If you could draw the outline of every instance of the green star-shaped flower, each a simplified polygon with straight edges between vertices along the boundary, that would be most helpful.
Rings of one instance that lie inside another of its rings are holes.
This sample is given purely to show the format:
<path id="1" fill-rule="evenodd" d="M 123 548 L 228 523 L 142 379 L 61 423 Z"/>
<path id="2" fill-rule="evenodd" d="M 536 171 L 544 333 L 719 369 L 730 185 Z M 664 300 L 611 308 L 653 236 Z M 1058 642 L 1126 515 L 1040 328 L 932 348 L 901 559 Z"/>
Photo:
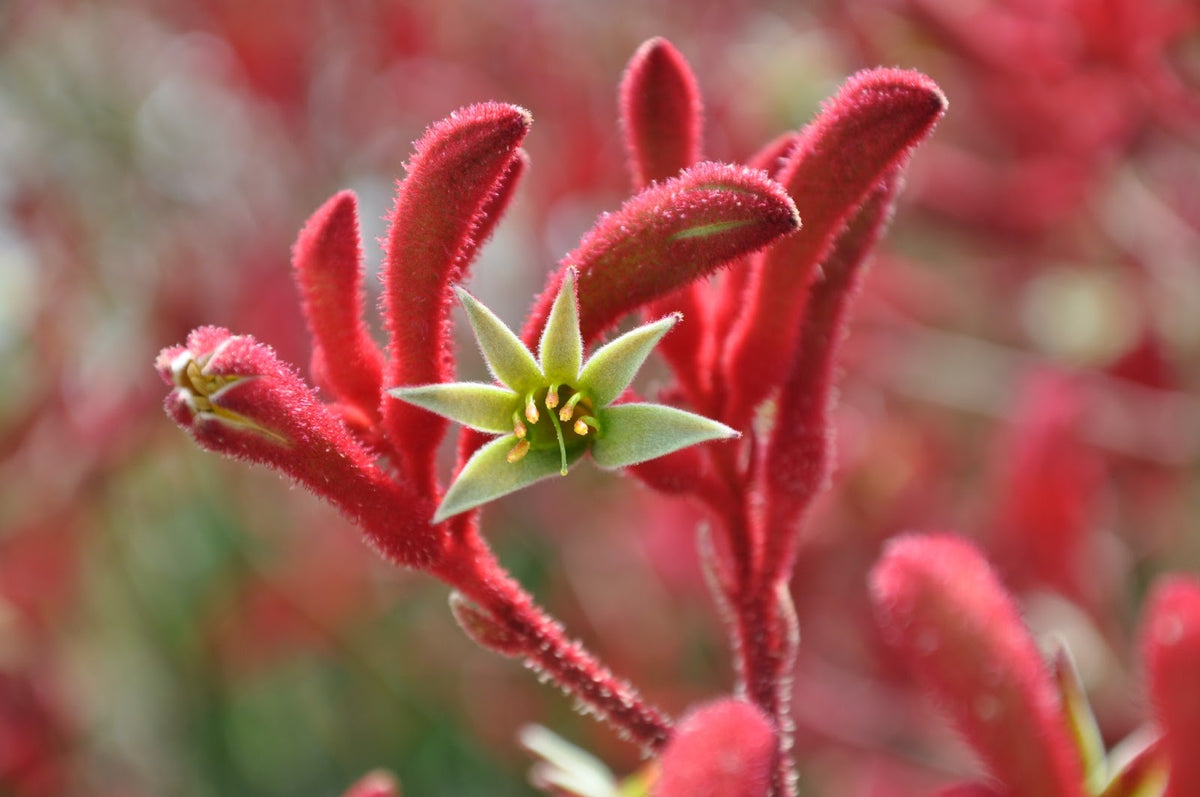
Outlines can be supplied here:
<path id="1" fill-rule="evenodd" d="M 434 518 L 435 523 L 558 473 L 563 474 L 590 449 L 594 460 L 601 468 L 614 469 L 646 461 L 704 441 L 739 436 L 733 428 L 691 412 L 653 403 L 610 404 L 627 388 L 657 342 L 682 317 L 677 313 L 638 327 L 605 344 L 584 363 L 575 289 L 575 269 L 567 270 L 539 342 L 540 362 L 499 318 L 460 287 L 456 289 L 489 368 L 501 385 L 474 383 L 448 383 L 392 388 L 390 395 L 480 431 L 504 435 L 478 449 L 446 492 Z"/>

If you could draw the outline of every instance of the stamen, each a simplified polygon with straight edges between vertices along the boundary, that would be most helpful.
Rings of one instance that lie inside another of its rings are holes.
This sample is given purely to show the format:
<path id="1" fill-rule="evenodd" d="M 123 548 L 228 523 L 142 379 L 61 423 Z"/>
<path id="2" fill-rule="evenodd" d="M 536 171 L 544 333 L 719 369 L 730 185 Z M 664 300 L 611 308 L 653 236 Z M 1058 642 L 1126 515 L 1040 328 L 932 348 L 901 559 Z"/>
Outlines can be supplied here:
<path id="1" fill-rule="evenodd" d="M 559 413 L 559 419 L 565 422 L 571 420 L 576 406 L 584 397 L 583 392 L 577 392 L 569 398 Z"/>
<path id="2" fill-rule="evenodd" d="M 525 439 L 520 439 L 517 443 L 506 455 L 507 462 L 514 463 L 522 459 L 528 452 L 530 448 L 530 442 Z"/>
<path id="3" fill-rule="evenodd" d="M 592 416 L 583 416 L 576 420 L 573 428 L 576 433 L 581 436 L 586 435 L 590 429 L 599 432 L 599 424 L 597 419 Z"/>
<path id="4" fill-rule="evenodd" d="M 538 422 L 540 416 L 534 400 L 533 393 L 527 394 L 524 414 L 529 423 L 534 424 Z"/>
<path id="5" fill-rule="evenodd" d="M 574 432 L 579 436 L 583 436 L 587 434 L 590 428 L 582 418 L 575 421 L 573 428 Z"/>
<path id="6" fill-rule="evenodd" d="M 555 430 L 558 446 L 560 450 L 561 465 L 560 474 L 565 477 L 568 472 L 565 448 L 565 442 L 561 426 L 558 419 L 551 412 L 550 417 Z"/>
<path id="7" fill-rule="evenodd" d="M 514 432 L 515 436 L 519 439 L 524 439 L 527 434 L 527 429 L 518 412 L 514 411 L 512 416 Z"/>
<path id="8" fill-rule="evenodd" d="M 555 383 L 552 383 L 549 388 L 545 400 L 545 406 L 551 410 L 558 406 L 559 400 L 558 392 L 559 384 Z"/>

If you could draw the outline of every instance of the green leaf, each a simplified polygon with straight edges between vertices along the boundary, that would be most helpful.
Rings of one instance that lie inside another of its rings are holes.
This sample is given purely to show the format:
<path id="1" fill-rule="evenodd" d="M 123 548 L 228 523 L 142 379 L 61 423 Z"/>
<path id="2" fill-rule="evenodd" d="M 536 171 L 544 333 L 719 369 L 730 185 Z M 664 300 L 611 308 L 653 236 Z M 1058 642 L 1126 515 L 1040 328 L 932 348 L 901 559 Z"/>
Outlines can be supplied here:
<path id="1" fill-rule="evenodd" d="M 417 386 L 398 387 L 387 391 L 391 396 L 450 419 L 458 423 L 485 432 L 504 433 L 513 431 L 513 413 L 519 408 L 521 398 L 511 390 L 500 386 L 469 382 L 465 383 L 445 383 Z"/>
<path id="2" fill-rule="evenodd" d="M 514 434 L 508 434 L 485 445 L 470 458 L 446 493 L 433 518 L 435 523 L 493 500 L 560 472 L 560 452 L 556 449 L 530 450 L 520 461 L 509 463 L 506 458 L 508 453 L 518 442 Z M 568 454 L 568 463 L 582 454 L 582 449 L 573 455 Z"/>
<path id="3" fill-rule="evenodd" d="M 489 369 L 497 379 L 518 393 L 528 393 L 544 381 L 537 361 L 516 335 L 490 310 L 461 288 L 454 288 L 465 310 Z"/>
<path id="4" fill-rule="evenodd" d="M 565 273 L 545 326 L 539 345 L 542 372 L 548 381 L 575 384 L 579 376 L 582 359 L 582 341 L 580 336 L 575 284 L 575 269 L 569 268 Z"/>
<path id="5" fill-rule="evenodd" d="M 683 316 L 676 313 L 654 322 L 640 326 L 620 336 L 597 350 L 584 366 L 578 382 L 578 388 L 588 394 L 597 407 L 606 406 L 614 400 L 627 388 L 655 345 Z"/>
<path id="6" fill-rule="evenodd" d="M 607 469 L 619 468 L 652 459 L 701 442 L 740 436 L 737 431 L 723 424 L 696 414 L 658 404 L 630 403 L 597 410 L 600 432 L 592 447 L 593 458 L 600 467 Z"/>

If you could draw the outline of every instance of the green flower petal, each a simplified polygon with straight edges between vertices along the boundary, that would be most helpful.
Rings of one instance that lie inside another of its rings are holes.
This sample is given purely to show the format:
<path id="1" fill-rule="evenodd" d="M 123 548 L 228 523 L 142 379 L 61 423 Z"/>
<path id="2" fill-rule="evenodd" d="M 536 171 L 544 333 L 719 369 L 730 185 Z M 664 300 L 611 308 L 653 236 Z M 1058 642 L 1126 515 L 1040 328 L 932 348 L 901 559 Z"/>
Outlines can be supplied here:
<path id="1" fill-rule="evenodd" d="M 442 383 L 419 386 L 408 386 L 395 388 L 388 391 L 391 396 L 450 419 L 458 423 L 484 432 L 497 433 L 511 432 L 513 428 L 512 416 L 519 406 L 522 399 L 513 391 L 503 387 L 478 383 Z"/>
<path id="2" fill-rule="evenodd" d="M 539 345 L 542 372 L 549 381 L 574 384 L 579 376 L 582 359 L 582 341 L 580 333 L 575 283 L 575 269 L 569 268 L 565 273 L 545 326 Z"/>
<path id="3" fill-rule="evenodd" d="M 578 387 L 590 396 L 595 406 L 602 407 L 612 402 L 627 388 L 653 348 L 663 336 L 682 316 L 676 313 L 655 322 L 640 326 L 618 337 L 597 350 L 584 366 L 579 378 Z"/>
<path id="4" fill-rule="evenodd" d="M 593 457 L 599 467 L 607 469 L 619 468 L 659 457 L 677 450 L 705 441 L 739 436 L 737 431 L 723 424 L 696 414 L 662 405 L 645 403 L 631 403 L 601 409 L 597 413 L 601 432 L 591 448 Z"/>
<path id="5" fill-rule="evenodd" d="M 537 361 L 516 335 L 490 310 L 461 288 L 454 288 L 465 310 L 489 369 L 497 379 L 518 393 L 527 393 L 544 381 Z"/>
<path id="6" fill-rule="evenodd" d="M 506 460 L 508 452 L 518 443 L 515 435 L 509 434 L 492 441 L 481 448 L 470 458 L 446 493 L 433 518 L 435 523 L 493 500 L 560 472 L 560 455 L 557 449 L 531 450 L 519 461 L 511 463 Z M 569 462 L 578 458 L 582 451 L 568 457 Z"/>

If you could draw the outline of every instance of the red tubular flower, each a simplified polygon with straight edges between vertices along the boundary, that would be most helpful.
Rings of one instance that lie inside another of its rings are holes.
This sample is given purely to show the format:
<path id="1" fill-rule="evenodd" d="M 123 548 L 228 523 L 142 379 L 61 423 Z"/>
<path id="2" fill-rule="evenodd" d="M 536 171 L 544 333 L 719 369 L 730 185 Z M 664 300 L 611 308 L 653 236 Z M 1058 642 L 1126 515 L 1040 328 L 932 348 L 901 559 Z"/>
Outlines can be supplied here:
<path id="1" fill-rule="evenodd" d="M 664 38 L 653 38 L 640 46 L 628 65 L 619 89 L 619 108 L 634 188 L 642 189 L 655 181 L 669 179 L 701 159 L 702 101 L 696 79 L 684 57 Z M 698 358 L 705 343 L 709 325 L 706 286 L 701 282 L 692 282 L 666 297 L 650 304 L 645 314 L 649 319 L 680 311 L 688 321 L 660 344 L 659 350 L 674 369 L 695 407 L 703 406 L 701 397 L 707 390 L 704 371 L 698 367 Z"/>
<path id="2" fill-rule="evenodd" d="M 300 233 L 293 251 L 293 265 L 313 343 L 314 371 L 320 371 L 336 397 L 362 417 L 362 426 L 377 426 L 380 421 L 380 397 L 383 385 L 383 356 L 370 336 L 362 314 L 364 306 L 362 253 L 355 197 L 350 191 L 344 191 L 335 195 L 314 213 Z"/>
<path id="3" fill-rule="evenodd" d="M 832 464 L 829 415 L 833 402 L 833 370 L 838 340 L 867 255 L 887 224 L 907 154 L 927 136 L 947 105 L 937 85 L 920 73 L 881 69 L 861 73 L 850 80 L 821 115 L 801 133 L 788 133 L 768 143 L 750 163 L 780 181 L 797 204 L 804 228 L 760 252 L 734 260 L 725 271 L 696 270 L 684 291 L 654 291 L 653 311 L 682 309 L 692 327 L 663 348 L 683 394 L 695 407 L 746 433 L 755 408 L 782 385 L 777 411 L 765 436 L 755 433 L 748 466 L 739 461 L 747 451 L 696 449 L 630 468 L 635 475 L 656 489 L 699 496 L 720 520 L 728 563 L 713 555 L 707 565 L 718 574 L 717 600 L 728 607 L 740 688 L 779 730 L 771 789 L 791 795 L 789 674 L 795 658 L 796 620 L 786 589 L 798 519 L 826 482 Z M 700 97 L 691 71 L 681 55 L 662 39 L 645 43 L 630 62 L 620 89 L 621 113 L 635 184 L 666 177 L 699 155 Z M 628 310 L 637 299 L 610 289 L 614 305 Z M 581 286 L 581 301 L 585 314 L 591 306 Z M 700 284 L 699 277 L 716 276 L 715 285 Z M 808 296 L 815 274 L 822 279 Z M 528 326 L 527 339 L 539 328 Z"/>
<path id="4" fill-rule="evenodd" d="M 740 255 L 753 251 L 800 227 L 794 204 L 781 187 L 761 172 L 729 164 L 700 163 L 673 179 L 651 186 L 624 204 L 619 210 L 603 217 L 582 239 L 579 247 L 566 256 L 538 299 L 521 335 L 530 346 L 537 341 L 566 268 L 577 268 L 580 329 L 587 344 L 624 315 L 710 273 Z"/>
<path id="5" fill-rule="evenodd" d="M 1165 797 L 1182 797 L 1200 792 L 1200 759 L 1196 756 L 1200 747 L 1200 581 L 1193 577 L 1175 576 L 1157 585 L 1148 603 L 1144 625 L 1143 649 L 1150 693 L 1158 722 L 1162 730 L 1162 746 L 1171 771 Z"/>
<path id="6" fill-rule="evenodd" d="M 1083 795 L 1083 774 L 1052 679 L 1012 599 L 981 554 L 964 540 L 946 535 L 909 535 L 892 541 L 870 575 L 871 591 L 878 621 L 890 645 L 905 660 L 924 689 L 934 696 L 1006 791 L 1023 797 Z"/>
<path id="7" fill-rule="evenodd" d="M 485 103 L 466 107 L 430 128 L 417 144 L 405 178 L 399 186 L 387 241 L 383 300 L 389 360 L 385 378 L 388 387 L 449 381 L 453 370 L 448 323 L 453 294 L 450 287 L 464 278 L 469 258 L 475 254 L 480 233 L 490 230 L 523 167 L 514 163 L 518 148 L 533 120 L 523 108 L 497 103 Z M 431 494 L 434 490 L 433 453 L 448 424 L 441 417 L 400 401 L 385 398 L 383 406 L 384 425 L 393 445 L 404 453 L 406 469 L 416 484 Z"/>
<path id="8" fill-rule="evenodd" d="M 660 774 L 653 791 L 654 797 L 765 797 L 769 792 L 776 744 L 774 731 L 770 723 L 756 707 L 741 700 L 726 698 L 696 708 L 682 718 L 659 761 Z"/>
<path id="9" fill-rule="evenodd" d="M 427 567 L 440 556 L 440 533 L 428 524 L 435 508 L 430 496 L 418 492 L 409 483 L 392 478 L 374 464 L 373 457 L 350 434 L 338 418 L 289 367 L 279 361 L 271 349 L 246 336 L 235 336 L 223 329 L 204 326 L 190 334 L 186 346 L 166 349 L 159 355 L 155 366 L 164 380 L 174 388 L 165 401 L 167 412 L 178 424 L 188 430 L 202 447 L 244 460 L 268 465 L 296 480 L 338 508 L 361 527 L 368 539 L 390 560 L 411 567 Z"/>
<path id="10" fill-rule="evenodd" d="M 803 130 L 777 177 L 796 201 L 804 226 L 803 231 L 771 248 L 754 267 L 747 297 L 726 297 L 726 301 L 745 302 L 754 310 L 741 314 L 723 353 L 724 378 L 730 390 L 722 420 L 737 428 L 743 428 L 755 406 L 777 385 L 795 351 L 797 331 L 814 271 L 832 250 L 836 237 L 864 199 L 883 177 L 905 163 L 913 147 L 926 138 L 947 107 L 947 100 L 933 81 L 918 72 L 877 68 L 857 74 L 846 83 L 817 119 Z"/>
<path id="11" fill-rule="evenodd" d="M 762 481 L 766 482 L 767 526 L 761 563 L 769 580 L 786 580 L 794 562 L 796 536 L 802 514 L 826 485 L 833 467 L 831 414 L 834 402 L 833 382 L 838 344 L 845 331 L 848 306 L 856 295 L 865 259 L 886 228 L 898 189 L 899 175 L 895 172 L 882 180 L 836 241 L 835 247 L 822 265 L 822 278 L 812 286 L 799 336 L 799 349 L 784 378 L 778 404 L 778 414 L 760 465 Z"/>
<path id="12" fill-rule="evenodd" d="M 701 158 L 702 102 L 696 79 L 685 59 L 670 42 L 662 38 L 652 38 L 640 46 L 629 63 L 619 89 L 621 119 L 635 188 L 643 188 L 655 181 L 669 179 Z"/>
<path id="13" fill-rule="evenodd" d="M 708 328 L 703 347 L 695 354 L 696 362 L 692 369 L 698 371 L 708 393 L 697 403 L 708 412 L 715 413 L 720 403 L 716 391 L 725 392 L 724 384 L 713 384 L 720 372 L 720 363 L 725 345 L 737 320 L 744 314 L 753 265 L 760 256 L 754 254 L 739 259 L 726 269 L 715 276 L 714 283 L 708 294 L 708 305 L 705 320 Z M 746 164 L 752 168 L 764 170 L 774 180 L 780 171 L 787 163 L 787 156 L 799 140 L 799 133 L 788 131 L 764 145 Z"/>

